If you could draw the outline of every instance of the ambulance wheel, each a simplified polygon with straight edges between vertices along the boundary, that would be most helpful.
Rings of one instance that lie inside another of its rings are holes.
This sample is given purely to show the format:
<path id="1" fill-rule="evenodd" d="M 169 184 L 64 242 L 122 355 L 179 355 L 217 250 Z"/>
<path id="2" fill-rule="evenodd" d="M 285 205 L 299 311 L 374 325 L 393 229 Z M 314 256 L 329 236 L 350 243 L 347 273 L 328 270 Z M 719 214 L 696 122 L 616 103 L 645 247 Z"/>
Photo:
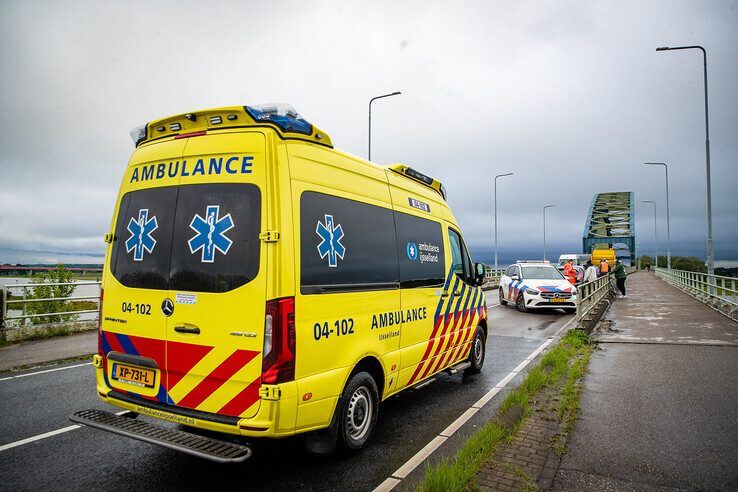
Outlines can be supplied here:
<path id="1" fill-rule="evenodd" d="M 527 311 L 527 307 L 525 305 L 524 297 L 522 291 L 518 296 L 516 300 L 516 306 L 517 310 L 521 312 L 525 312 Z"/>
<path id="2" fill-rule="evenodd" d="M 338 419 L 338 444 L 346 451 L 358 451 L 368 442 L 375 428 L 378 412 L 378 391 L 376 383 L 371 375 L 366 372 L 359 372 L 351 377 L 345 388 L 339 401 L 340 405 Z"/>
<path id="3" fill-rule="evenodd" d="M 499 293 L 499 301 L 502 306 L 506 306 L 508 303 L 504 298 L 503 290 L 500 286 Z"/>
<path id="4" fill-rule="evenodd" d="M 471 374 L 476 374 L 480 372 L 484 363 L 486 350 L 485 341 L 485 336 L 484 331 L 481 326 L 477 326 L 476 330 L 470 351 L 469 361 L 472 365 L 466 369 L 465 372 Z"/>

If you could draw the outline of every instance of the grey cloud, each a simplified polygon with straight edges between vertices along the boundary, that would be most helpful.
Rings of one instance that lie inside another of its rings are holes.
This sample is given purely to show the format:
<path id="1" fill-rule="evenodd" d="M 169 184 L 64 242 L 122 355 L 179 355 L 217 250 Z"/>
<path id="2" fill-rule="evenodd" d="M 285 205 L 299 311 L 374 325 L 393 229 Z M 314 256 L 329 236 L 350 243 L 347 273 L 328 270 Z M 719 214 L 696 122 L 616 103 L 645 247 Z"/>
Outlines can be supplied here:
<path id="1" fill-rule="evenodd" d="M 365 157 L 367 99 L 386 90 L 403 90 L 403 95 L 374 105 L 373 154 L 377 163 L 404 162 L 441 179 L 472 251 L 487 254 L 492 246 L 492 176 L 514 170 L 500 189 L 500 246 L 509 253 L 541 250 L 541 208 L 546 202 L 559 204 L 549 215 L 548 230 L 551 253 L 579 248 L 585 216 L 593 193 L 616 190 L 636 191 L 638 244 L 643 251 L 652 251 L 652 215 L 639 202 L 650 198 L 659 201 L 660 243 L 665 245 L 665 200 L 662 174 L 641 164 L 644 160 L 670 162 L 673 252 L 705 256 L 705 193 L 701 63 L 697 53 L 656 53 L 653 48 L 665 44 L 703 44 L 709 49 L 714 227 L 717 258 L 738 259 L 738 180 L 734 171 L 738 156 L 738 100 L 733 92 L 738 83 L 738 16 L 734 4 L 611 3 L 569 2 L 472 3 L 420 2 L 342 6 L 329 3 L 219 2 L 215 7 L 182 0 L 174 3 L 0 2 L 0 100 L 4 112 L 0 124 L 0 261 L 78 257 L 102 253 L 101 235 L 108 230 L 122 170 L 132 150 L 127 130 L 150 119 L 200 108 L 269 101 L 288 101 L 331 136 L 337 147 Z"/>

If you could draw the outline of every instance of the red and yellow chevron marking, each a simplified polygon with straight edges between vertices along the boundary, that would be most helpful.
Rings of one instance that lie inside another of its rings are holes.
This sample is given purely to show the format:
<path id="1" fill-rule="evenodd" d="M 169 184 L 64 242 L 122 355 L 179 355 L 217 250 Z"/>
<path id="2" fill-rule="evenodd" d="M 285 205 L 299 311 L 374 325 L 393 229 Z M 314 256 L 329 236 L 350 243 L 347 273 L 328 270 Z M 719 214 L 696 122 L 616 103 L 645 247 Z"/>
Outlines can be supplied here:
<path id="1" fill-rule="evenodd" d="M 216 347 L 197 362 L 188 373 L 183 375 L 179 381 L 169 389 L 169 394 L 174 403 L 181 406 L 211 413 L 219 413 L 235 416 L 240 416 L 259 400 L 258 391 L 261 381 L 261 362 L 256 351 L 233 349 L 229 347 Z"/>
<path id="2" fill-rule="evenodd" d="M 462 287 L 462 292 L 457 301 L 452 300 L 445 304 L 445 314 L 441 314 L 444 307 L 444 299 L 439 300 L 433 326 L 425 351 L 408 382 L 408 386 L 421 380 L 463 359 L 469 351 L 470 343 L 480 318 L 486 318 L 486 307 L 484 294 L 480 288 L 469 287 L 468 291 L 464 297 L 465 283 Z M 447 279 L 445 290 L 450 283 Z M 459 282 L 457 280 L 454 286 L 454 290 Z M 455 304 L 453 311 L 451 311 L 452 304 Z"/>
<path id="3" fill-rule="evenodd" d="M 158 393 L 155 397 L 138 395 L 147 399 L 208 412 L 232 416 L 241 416 L 247 413 L 250 408 L 260 400 L 258 392 L 261 384 L 261 363 L 258 351 L 235 349 L 229 347 L 217 348 L 209 346 L 133 336 L 106 331 L 102 333 L 103 353 L 114 351 L 149 358 L 155 361 L 162 370 L 161 383 Z M 135 390 L 129 390 L 125 393 L 135 393 Z"/>

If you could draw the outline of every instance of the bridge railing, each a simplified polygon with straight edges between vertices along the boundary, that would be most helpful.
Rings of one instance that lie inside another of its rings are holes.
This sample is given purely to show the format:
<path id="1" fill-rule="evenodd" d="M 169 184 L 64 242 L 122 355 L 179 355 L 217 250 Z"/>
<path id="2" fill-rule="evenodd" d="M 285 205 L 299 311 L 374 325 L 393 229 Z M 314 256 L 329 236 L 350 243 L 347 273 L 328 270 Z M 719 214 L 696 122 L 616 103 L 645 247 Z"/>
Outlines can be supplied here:
<path id="1" fill-rule="evenodd" d="M 667 282 L 702 300 L 711 300 L 727 304 L 733 309 L 738 308 L 738 279 L 731 277 L 715 275 L 710 275 L 703 273 L 657 267 L 655 270 L 656 275 L 663 279 Z"/>
<path id="2" fill-rule="evenodd" d="M 494 269 L 494 268 L 489 266 L 485 266 L 485 278 L 484 285 L 489 287 L 498 285 L 502 275 L 504 274 L 505 269 L 503 268 Z"/>
<path id="3" fill-rule="evenodd" d="M 613 288 L 614 280 L 614 275 L 608 274 L 591 281 L 581 284 L 577 287 L 577 299 L 576 316 L 577 324 L 580 326 L 588 319 L 590 315 L 605 298 L 609 296 Z"/>
<path id="4" fill-rule="evenodd" d="M 601 302 L 607 298 L 612 294 L 614 295 L 617 293 L 615 285 L 615 276 L 611 273 L 604 276 L 596 278 L 596 280 L 581 284 L 577 286 L 577 302 L 576 319 L 579 326 L 588 321 Z M 629 274 L 636 272 L 636 267 L 626 267 L 626 273 Z"/>
<path id="5" fill-rule="evenodd" d="M 42 318 L 61 318 L 57 323 L 65 323 L 64 317 L 68 322 L 77 321 L 71 318 L 79 315 L 90 314 L 96 315 L 85 321 L 96 321 L 99 310 L 100 281 L 78 281 L 76 282 L 48 283 L 25 283 L 0 285 L 1 308 L 0 313 L 0 337 L 5 337 L 8 331 L 24 327 L 28 321 L 34 322 Z M 35 297 L 34 288 L 45 287 L 56 287 L 59 286 L 76 286 L 71 295 L 67 296 Z M 74 309 L 69 303 L 75 301 L 85 301 L 94 302 L 94 309 Z M 42 302 L 52 303 L 62 309 L 32 309 L 29 314 L 29 305 Z M 74 291 L 83 286 L 95 286 L 86 288 L 95 292 L 88 295 L 74 295 Z"/>

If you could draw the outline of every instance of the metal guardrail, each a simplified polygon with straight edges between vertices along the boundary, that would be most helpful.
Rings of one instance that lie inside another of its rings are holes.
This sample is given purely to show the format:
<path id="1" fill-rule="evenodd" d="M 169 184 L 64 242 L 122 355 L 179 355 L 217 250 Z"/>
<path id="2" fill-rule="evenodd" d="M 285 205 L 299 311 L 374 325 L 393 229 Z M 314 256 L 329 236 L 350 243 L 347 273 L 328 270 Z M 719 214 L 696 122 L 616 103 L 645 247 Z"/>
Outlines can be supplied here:
<path id="1" fill-rule="evenodd" d="M 655 267 L 655 274 L 670 284 L 675 286 L 696 297 L 706 299 L 712 299 L 726 303 L 733 308 L 738 308 L 738 290 L 735 289 L 738 285 L 738 279 L 736 278 L 682 270 L 668 269 L 660 267 Z"/>
<path id="2" fill-rule="evenodd" d="M 618 293 L 615 286 L 616 283 L 614 274 L 608 273 L 607 275 L 597 278 L 596 280 L 581 284 L 577 286 L 577 300 L 576 317 L 577 323 L 580 327 L 584 319 L 586 321 L 589 314 L 611 293 L 615 295 Z M 626 273 L 629 274 L 636 272 L 636 267 L 626 267 Z"/>
<path id="3" fill-rule="evenodd" d="M 615 279 L 613 274 L 609 273 L 597 278 L 596 280 L 584 283 L 577 286 L 577 297 L 576 316 L 577 324 L 581 326 L 582 321 L 586 319 L 589 314 L 599 305 L 599 303 L 609 295 L 614 287 Z"/>
<path id="4" fill-rule="evenodd" d="M 10 326 L 7 321 L 21 321 L 16 325 L 21 326 L 25 324 L 26 320 L 43 317 L 86 314 L 98 313 L 101 281 L 82 281 L 80 282 L 52 283 L 41 284 L 35 283 L 11 284 L 0 286 L 2 298 L 2 310 L 0 320 L 0 326 L 6 330 L 17 326 Z M 93 285 L 97 286 L 97 294 L 88 296 L 74 296 L 38 298 L 27 298 L 32 289 L 41 286 L 53 287 L 70 285 L 78 286 Z M 27 304 L 38 302 L 61 301 L 65 307 L 68 301 L 77 301 L 80 300 L 95 301 L 96 309 L 84 310 L 70 310 L 28 314 L 27 309 Z M 16 296 L 12 292 L 16 289 L 20 290 L 21 299 L 11 299 Z M 10 310 L 22 312 L 20 314 L 8 315 Z M 16 306 L 20 308 L 12 309 Z"/>
<path id="5" fill-rule="evenodd" d="M 484 285 L 498 285 L 501 278 L 505 271 L 505 268 L 501 269 L 499 268 L 495 270 L 494 268 L 485 265 L 485 278 Z"/>

